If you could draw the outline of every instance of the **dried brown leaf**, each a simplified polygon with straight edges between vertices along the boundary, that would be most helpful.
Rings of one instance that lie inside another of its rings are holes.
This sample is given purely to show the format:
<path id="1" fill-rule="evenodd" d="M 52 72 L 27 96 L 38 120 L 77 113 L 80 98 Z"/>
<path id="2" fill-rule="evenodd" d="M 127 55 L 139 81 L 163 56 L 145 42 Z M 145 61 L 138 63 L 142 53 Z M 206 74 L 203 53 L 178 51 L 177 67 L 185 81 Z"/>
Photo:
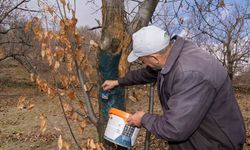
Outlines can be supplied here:
<path id="1" fill-rule="evenodd" d="M 37 26 L 33 29 L 34 34 L 35 34 L 37 39 L 39 40 L 37 41 L 41 41 L 43 38 L 43 33 L 41 29 Z"/>
<path id="2" fill-rule="evenodd" d="M 66 0 L 60 0 L 60 1 L 65 7 L 66 4 Z"/>
<path id="3" fill-rule="evenodd" d="M 64 54 L 64 49 L 60 47 L 57 47 L 56 45 L 54 56 L 57 60 L 62 61 Z"/>
<path id="4" fill-rule="evenodd" d="M 70 145 L 65 141 L 63 143 L 63 147 L 65 150 L 69 150 Z"/>
<path id="5" fill-rule="evenodd" d="M 25 26 L 24 31 L 27 32 L 31 29 L 32 23 L 32 21 L 28 21 Z"/>
<path id="6" fill-rule="evenodd" d="M 89 96 L 94 98 L 98 98 L 98 92 L 96 87 L 95 87 L 91 89 L 89 93 Z"/>
<path id="7" fill-rule="evenodd" d="M 53 55 L 51 49 L 47 48 L 46 47 L 45 52 L 49 65 L 50 67 L 53 63 Z"/>
<path id="8" fill-rule="evenodd" d="M 54 97 L 56 96 L 56 90 L 53 88 L 48 88 L 47 95 L 48 93 L 49 97 L 53 98 Z"/>
<path id="9" fill-rule="evenodd" d="M 84 53 L 80 50 L 82 49 L 78 49 L 76 53 L 76 59 L 78 63 L 78 64 L 82 63 L 82 62 L 84 58 Z"/>
<path id="10" fill-rule="evenodd" d="M 219 8 L 220 7 L 224 8 L 225 7 L 225 3 L 224 0 L 220 0 L 219 4 Z"/>
<path id="11" fill-rule="evenodd" d="M 22 96 L 19 96 L 17 104 L 17 109 L 19 110 L 20 109 L 24 109 L 25 105 L 24 102 L 26 97 Z"/>
<path id="12" fill-rule="evenodd" d="M 76 98 L 75 95 L 74 91 L 69 91 L 68 94 L 67 94 L 70 99 L 73 100 Z"/>
<path id="13" fill-rule="evenodd" d="M 98 143 L 97 141 L 96 145 L 96 149 L 99 150 L 105 150 L 105 149 L 102 143 Z"/>
<path id="14" fill-rule="evenodd" d="M 45 56 L 45 50 L 43 49 L 41 49 L 41 55 L 43 59 Z"/>
<path id="15" fill-rule="evenodd" d="M 73 109 L 69 104 L 65 103 L 63 105 L 65 112 L 69 112 L 72 113 L 73 111 Z"/>
<path id="16" fill-rule="evenodd" d="M 27 106 L 27 110 L 32 110 L 30 109 L 34 108 L 35 105 L 30 101 L 28 101 Z"/>
<path id="17" fill-rule="evenodd" d="M 70 82 L 74 84 L 74 85 L 78 85 L 79 83 L 79 82 L 78 78 L 74 75 L 70 76 Z"/>
<path id="18" fill-rule="evenodd" d="M 81 149 L 83 150 L 87 150 L 87 143 L 85 142 L 83 142 L 81 146 Z"/>
<path id="19" fill-rule="evenodd" d="M 80 45 L 81 41 L 82 40 L 81 35 L 80 35 L 76 33 L 75 36 L 76 41 L 77 45 Z"/>
<path id="20" fill-rule="evenodd" d="M 134 102 L 137 102 L 139 100 L 137 98 L 131 95 L 128 97 L 128 98 Z"/>
<path id="21" fill-rule="evenodd" d="M 60 30 L 64 30 L 65 24 L 64 20 L 62 18 L 60 21 Z"/>
<path id="22" fill-rule="evenodd" d="M 62 150 L 63 146 L 63 142 L 61 134 L 58 139 L 58 146 L 59 150 Z"/>
<path id="23" fill-rule="evenodd" d="M 42 91 L 47 92 L 48 90 L 48 84 L 44 82 L 41 84 L 41 87 Z"/>
<path id="24" fill-rule="evenodd" d="M 80 122 L 80 126 L 83 130 L 88 124 L 88 121 L 84 120 Z"/>
<path id="25" fill-rule="evenodd" d="M 53 66 L 54 71 L 57 71 L 60 66 L 60 65 L 59 61 L 55 61 L 54 68 Z"/>
<path id="26" fill-rule="evenodd" d="M 70 21 L 70 23 L 71 27 L 75 27 L 77 23 L 78 20 L 76 18 L 72 18 Z"/>
<path id="27" fill-rule="evenodd" d="M 84 129 L 83 129 L 80 127 L 77 128 L 79 134 L 83 134 Z"/>
<path id="28" fill-rule="evenodd" d="M 70 145 L 63 139 L 61 135 L 60 135 L 58 139 L 58 146 L 59 150 L 69 150 Z"/>
<path id="29" fill-rule="evenodd" d="M 72 54 L 68 53 L 66 59 L 67 57 L 67 64 L 66 65 L 69 72 L 71 72 L 73 69 L 73 59 Z"/>
<path id="30" fill-rule="evenodd" d="M 42 134 L 46 131 L 47 127 L 47 124 L 46 117 L 42 112 L 39 117 L 40 119 L 40 130 L 42 133 Z"/>
<path id="31" fill-rule="evenodd" d="M 83 86 L 84 91 L 87 92 L 88 90 L 87 85 L 85 83 Z"/>
<path id="32" fill-rule="evenodd" d="M 62 131 L 60 128 L 56 127 L 54 127 L 55 130 L 59 132 L 63 132 Z"/>
<path id="33" fill-rule="evenodd" d="M 47 9 L 49 13 L 53 16 L 54 10 L 54 8 L 53 7 L 47 6 Z"/>
<path id="34" fill-rule="evenodd" d="M 33 83 L 34 82 L 36 81 L 35 76 L 34 72 L 33 74 L 32 72 L 30 75 L 30 79 Z"/>
<path id="35" fill-rule="evenodd" d="M 75 112 L 74 112 L 71 117 L 74 122 L 75 120 L 75 123 L 78 119 L 78 114 Z"/>
<path id="36" fill-rule="evenodd" d="M 97 43 L 93 40 L 90 40 L 90 45 L 96 48 L 98 48 L 99 47 Z"/>
<path id="37" fill-rule="evenodd" d="M 88 146 L 90 149 L 96 149 L 96 146 L 93 139 L 90 139 L 88 143 L 89 143 Z"/>
<path id="38" fill-rule="evenodd" d="M 61 81 L 63 85 L 63 87 L 67 89 L 69 85 L 69 80 L 67 76 L 63 75 L 61 77 Z"/>

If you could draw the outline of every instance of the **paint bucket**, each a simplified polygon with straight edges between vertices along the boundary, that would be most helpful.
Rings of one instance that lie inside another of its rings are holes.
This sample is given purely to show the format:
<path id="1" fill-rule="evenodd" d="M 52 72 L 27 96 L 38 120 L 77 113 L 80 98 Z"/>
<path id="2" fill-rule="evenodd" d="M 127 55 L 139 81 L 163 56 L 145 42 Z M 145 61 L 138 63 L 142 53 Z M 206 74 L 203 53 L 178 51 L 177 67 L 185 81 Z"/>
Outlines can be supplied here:
<path id="1" fill-rule="evenodd" d="M 130 126 L 127 124 L 127 120 L 130 115 L 129 113 L 113 108 L 112 107 L 109 111 L 109 118 L 107 126 L 104 134 L 104 138 L 109 141 L 113 143 L 130 149 L 131 148 L 134 146 L 136 139 L 140 130 L 140 129 L 136 127 Z"/>

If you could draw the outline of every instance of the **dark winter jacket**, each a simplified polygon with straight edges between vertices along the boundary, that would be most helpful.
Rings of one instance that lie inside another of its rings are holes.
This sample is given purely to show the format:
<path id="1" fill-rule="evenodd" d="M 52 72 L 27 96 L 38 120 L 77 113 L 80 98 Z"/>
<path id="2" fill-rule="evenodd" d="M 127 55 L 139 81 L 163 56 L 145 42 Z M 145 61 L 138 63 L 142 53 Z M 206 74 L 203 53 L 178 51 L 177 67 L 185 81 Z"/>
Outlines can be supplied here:
<path id="1" fill-rule="evenodd" d="M 172 49 L 163 69 L 161 70 L 154 70 L 148 67 L 139 70 L 131 71 L 126 74 L 124 78 L 119 78 L 118 81 L 120 85 L 127 85 L 142 84 L 157 81 L 158 85 L 158 92 L 163 111 L 163 115 L 158 115 L 146 113 L 142 119 L 142 126 L 143 126 L 158 137 L 168 141 L 171 150 L 241 150 L 245 141 L 245 128 L 242 116 L 234 95 L 230 79 L 225 69 L 218 60 L 205 51 L 198 48 L 195 44 L 180 37 L 177 37 Z"/>

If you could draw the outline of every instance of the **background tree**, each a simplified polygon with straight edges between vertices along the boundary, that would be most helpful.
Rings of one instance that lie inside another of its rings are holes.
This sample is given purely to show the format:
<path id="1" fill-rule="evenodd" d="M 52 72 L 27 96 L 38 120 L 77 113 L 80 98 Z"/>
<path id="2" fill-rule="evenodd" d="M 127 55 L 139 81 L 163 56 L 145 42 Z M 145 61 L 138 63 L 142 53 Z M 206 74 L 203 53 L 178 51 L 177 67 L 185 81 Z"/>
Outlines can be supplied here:
<path id="1" fill-rule="evenodd" d="M 248 63 L 250 53 L 249 49 L 250 43 L 249 39 L 250 29 L 250 23 L 249 19 L 250 15 L 249 6 L 250 1 L 232 2 L 224 2 L 224 0 L 219 0 L 199 1 L 195 0 L 191 1 L 183 0 L 179 0 L 174 3 L 170 4 L 170 3 L 164 5 L 165 7 L 163 10 L 164 14 L 157 16 L 157 23 L 165 27 L 170 34 L 176 33 L 176 32 L 181 34 L 187 38 L 194 40 L 200 46 L 211 53 L 227 68 L 230 77 L 232 80 L 234 76 L 240 69 L 238 68 L 244 64 Z"/>
<path id="2" fill-rule="evenodd" d="M 34 57 L 30 57 L 33 56 L 38 56 L 38 52 L 35 47 L 37 47 L 36 41 L 34 40 L 34 36 L 32 32 L 26 33 L 24 32 L 25 20 L 27 20 L 27 15 L 31 15 L 31 13 L 38 12 L 40 11 L 28 9 L 27 10 L 26 5 L 30 0 L 23 0 L 15 1 L 1 0 L 0 3 L 0 36 L 0 61 L 4 60 L 8 58 L 12 58 L 17 61 L 29 72 L 35 72 L 34 66 L 35 66 L 39 63 L 35 63 L 37 61 L 34 61 Z"/>
<path id="3" fill-rule="evenodd" d="M 198 11 L 194 19 L 196 19 L 192 23 L 196 26 L 195 30 L 203 34 L 198 35 L 195 39 L 199 39 L 200 45 L 204 45 L 206 49 L 215 55 L 222 63 L 227 69 L 230 77 L 233 80 L 234 75 L 239 71 L 237 70 L 240 65 L 247 62 L 250 55 L 250 30 L 249 26 L 250 20 L 249 1 L 245 3 L 240 4 L 226 5 L 221 2 L 217 7 L 221 7 L 215 11 L 212 11 L 213 7 L 208 5 L 207 7 L 203 6 L 206 4 L 199 3 L 195 1 L 195 5 Z M 202 7 L 204 9 L 198 9 Z"/>

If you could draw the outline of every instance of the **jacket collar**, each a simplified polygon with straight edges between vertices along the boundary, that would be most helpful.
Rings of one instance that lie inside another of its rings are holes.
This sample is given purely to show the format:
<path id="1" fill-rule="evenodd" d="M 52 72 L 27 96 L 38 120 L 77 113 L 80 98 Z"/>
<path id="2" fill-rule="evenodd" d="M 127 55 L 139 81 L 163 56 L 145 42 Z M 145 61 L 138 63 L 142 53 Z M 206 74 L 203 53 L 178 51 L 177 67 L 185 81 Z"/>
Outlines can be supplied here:
<path id="1" fill-rule="evenodd" d="M 173 46 L 170 52 L 170 54 L 167 60 L 166 61 L 166 62 L 161 71 L 161 74 L 167 74 L 169 72 L 176 61 L 181 52 L 182 51 L 185 40 L 182 38 L 178 36 L 177 35 L 176 41 L 175 41 Z"/>

